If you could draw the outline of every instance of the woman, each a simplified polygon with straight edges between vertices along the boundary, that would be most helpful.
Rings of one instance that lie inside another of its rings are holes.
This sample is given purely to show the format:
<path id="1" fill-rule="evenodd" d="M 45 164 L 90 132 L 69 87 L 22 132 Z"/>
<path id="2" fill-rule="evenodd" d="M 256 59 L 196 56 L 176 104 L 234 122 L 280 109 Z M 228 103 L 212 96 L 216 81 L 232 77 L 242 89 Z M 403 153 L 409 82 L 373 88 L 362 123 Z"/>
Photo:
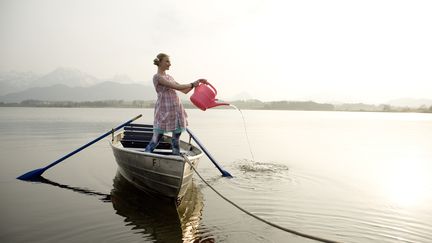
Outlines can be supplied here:
<path id="1" fill-rule="evenodd" d="M 189 84 L 178 84 L 170 75 L 166 74 L 166 70 L 169 70 L 171 65 L 168 54 L 160 53 L 154 61 L 154 63 L 158 68 L 157 74 L 153 75 L 153 82 L 157 95 L 157 99 L 154 112 L 154 131 L 152 139 L 145 149 L 146 152 L 152 152 L 158 144 L 164 133 L 168 132 L 172 132 L 172 153 L 175 155 L 180 155 L 179 140 L 181 134 L 186 128 L 187 124 L 187 115 L 183 106 L 176 92 L 176 90 L 180 91 L 186 94 L 199 84 L 200 82 L 207 83 L 206 79 L 201 79 Z"/>

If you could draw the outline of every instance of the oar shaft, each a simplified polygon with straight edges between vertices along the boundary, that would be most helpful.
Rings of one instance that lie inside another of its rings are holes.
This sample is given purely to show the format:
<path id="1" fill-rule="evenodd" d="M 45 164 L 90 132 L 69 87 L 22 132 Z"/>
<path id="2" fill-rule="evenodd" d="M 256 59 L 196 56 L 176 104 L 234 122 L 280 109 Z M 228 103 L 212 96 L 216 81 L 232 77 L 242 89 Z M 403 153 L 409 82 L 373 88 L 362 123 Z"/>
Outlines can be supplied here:
<path id="1" fill-rule="evenodd" d="M 224 177 L 232 177 L 232 175 L 228 172 L 223 169 L 222 166 L 220 166 L 210 153 L 202 144 L 199 140 L 193 133 L 189 128 L 186 128 L 186 130 L 203 151 L 213 163 L 221 173 Z"/>
<path id="2" fill-rule="evenodd" d="M 120 125 L 114 129 L 109 131 L 97 138 L 90 142 L 71 152 L 57 160 L 53 162 L 45 167 L 31 171 L 28 172 L 18 177 L 17 179 L 24 180 L 28 180 L 26 181 L 33 180 L 39 177 L 48 169 L 54 166 L 64 160 L 79 152 L 84 149 L 97 142 L 103 138 L 107 136 L 113 132 L 113 130 L 115 131 L 123 127 L 137 119 L 141 117 L 142 115 L 140 114 L 134 118 Z"/>
<path id="3" fill-rule="evenodd" d="M 48 165 L 49 166 L 44 167 L 44 170 L 46 170 L 52 167 L 66 159 L 70 157 L 88 147 L 99 141 L 109 135 L 114 131 L 110 130 L 104 134 L 88 143 L 73 151 L 69 153 L 55 161 Z M 142 116 L 142 113 L 134 118 L 118 126 L 113 130 L 116 131 L 129 124 L 130 123 L 131 123 Z"/>

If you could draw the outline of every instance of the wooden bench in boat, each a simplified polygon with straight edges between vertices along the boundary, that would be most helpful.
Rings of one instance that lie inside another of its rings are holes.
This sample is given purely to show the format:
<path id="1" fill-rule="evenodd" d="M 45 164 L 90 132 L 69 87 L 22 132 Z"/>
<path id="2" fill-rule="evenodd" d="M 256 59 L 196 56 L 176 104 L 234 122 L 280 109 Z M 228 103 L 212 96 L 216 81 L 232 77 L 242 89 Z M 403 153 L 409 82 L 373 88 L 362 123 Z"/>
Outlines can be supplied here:
<path id="1" fill-rule="evenodd" d="M 145 149 L 151 140 L 153 135 L 153 125 L 137 124 L 130 124 L 124 127 L 124 135 L 121 141 L 123 147 L 128 148 Z M 172 149 L 171 138 L 164 136 L 161 140 L 158 145 L 155 149 L 154 153 L 163 154 L 172 154 Z"/>

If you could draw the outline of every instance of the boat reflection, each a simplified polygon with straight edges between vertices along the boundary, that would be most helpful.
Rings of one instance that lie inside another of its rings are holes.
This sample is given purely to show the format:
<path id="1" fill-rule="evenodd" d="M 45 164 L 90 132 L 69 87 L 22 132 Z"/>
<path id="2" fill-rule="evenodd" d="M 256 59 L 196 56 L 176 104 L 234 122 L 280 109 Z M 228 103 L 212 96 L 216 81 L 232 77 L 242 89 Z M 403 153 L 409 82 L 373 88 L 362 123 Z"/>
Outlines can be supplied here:
<path id="1" fill-rule="evenodd" d="M 86 195 L 99 197 L 99 199 L 103 202 L 111 202 L 111 196 L 112 195 L 94 191 L 86 188 L 75 187 L 64 184 L 59 183 L 45 178 L 42 176 L 38 176 L 40 177 L 34 178 L 30 182 L 39 183 L 50 185 L 75 192 Z"/>
<path id="2" fill-rule="evenodd" d="M 199 241 L 197 231 L 202 214 L 203 204 L 203 195 L 197 186 L 192 182 L 189 189 L 183 198 L 180 204 L 176 205 L 176 202 L 171 199 L 162 197 L 139 190 L 131 184 L 118 172 L 114 180 L 114 187 L 111 192 L 111 200 L 114 208 L 118 214 L 124 217 L 128 225 L 132 224 L 136 227 L 132 229 L 148 234 L 150 231 L 157 242 L 190 242 Z"/>
<path id="3" fill-rule="evenodd" d="M 97 192 L 84 188 L 75 187 L 58 183 L 41 177 L 36 182 L 47 184 L 86 195 L 98 197 L 100 201 L 106 203 L 111 202 L 116 213 L 125 218 L 125 222 L 127 226 L 133 226 L 132 231 L 144 234 L 145 238 L 153 240 L 157 242 L 214 242 L 214 238 L 206 236 L 206 239 L 202 239 L 198 232 L 198 228 L 202 217 L 203 203 L 203 195 L 199 187 L 192 181 L 190 187 L 180 203 L 175 202 L 171 199 L 145 192 L 138 189 L 127 181 L 119 172 L 113 179 L 113 187 L 110 194 Z"/>

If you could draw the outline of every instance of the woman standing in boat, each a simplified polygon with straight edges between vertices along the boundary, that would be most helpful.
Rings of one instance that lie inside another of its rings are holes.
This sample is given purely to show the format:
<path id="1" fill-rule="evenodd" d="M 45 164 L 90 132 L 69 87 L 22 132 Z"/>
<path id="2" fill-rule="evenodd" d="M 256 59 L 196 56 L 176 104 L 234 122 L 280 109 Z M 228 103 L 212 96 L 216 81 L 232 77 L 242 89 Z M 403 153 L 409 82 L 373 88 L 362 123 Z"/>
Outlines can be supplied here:
<path id="1" fill-rule="evenodd" d="M 145 149 L 146 152 L 152 152 L 158 144 L 164 133 L 172 132 L 172 152 L 176 155 L 180 155 L 179 140 L 181 133 L 185 130 L 187 125 L 188 125 L 186 112 L 176 92 L 176 90 L 186 94 L 189 92 L 201 82 L 206 83 L 208 82 L 204 79 L 198 79 L 197 81 L 187 84 L 179 84 L 169 75 L 165 73 L 171 66 L 170 60 L 168 55 L 163 53 L 159 53 L 153 62 L 158 68 L 157 72 L 153 77 L 153 82 L 157 95 L 157 99 L 154 112 L 154 131 L 152 139 Z"/>

